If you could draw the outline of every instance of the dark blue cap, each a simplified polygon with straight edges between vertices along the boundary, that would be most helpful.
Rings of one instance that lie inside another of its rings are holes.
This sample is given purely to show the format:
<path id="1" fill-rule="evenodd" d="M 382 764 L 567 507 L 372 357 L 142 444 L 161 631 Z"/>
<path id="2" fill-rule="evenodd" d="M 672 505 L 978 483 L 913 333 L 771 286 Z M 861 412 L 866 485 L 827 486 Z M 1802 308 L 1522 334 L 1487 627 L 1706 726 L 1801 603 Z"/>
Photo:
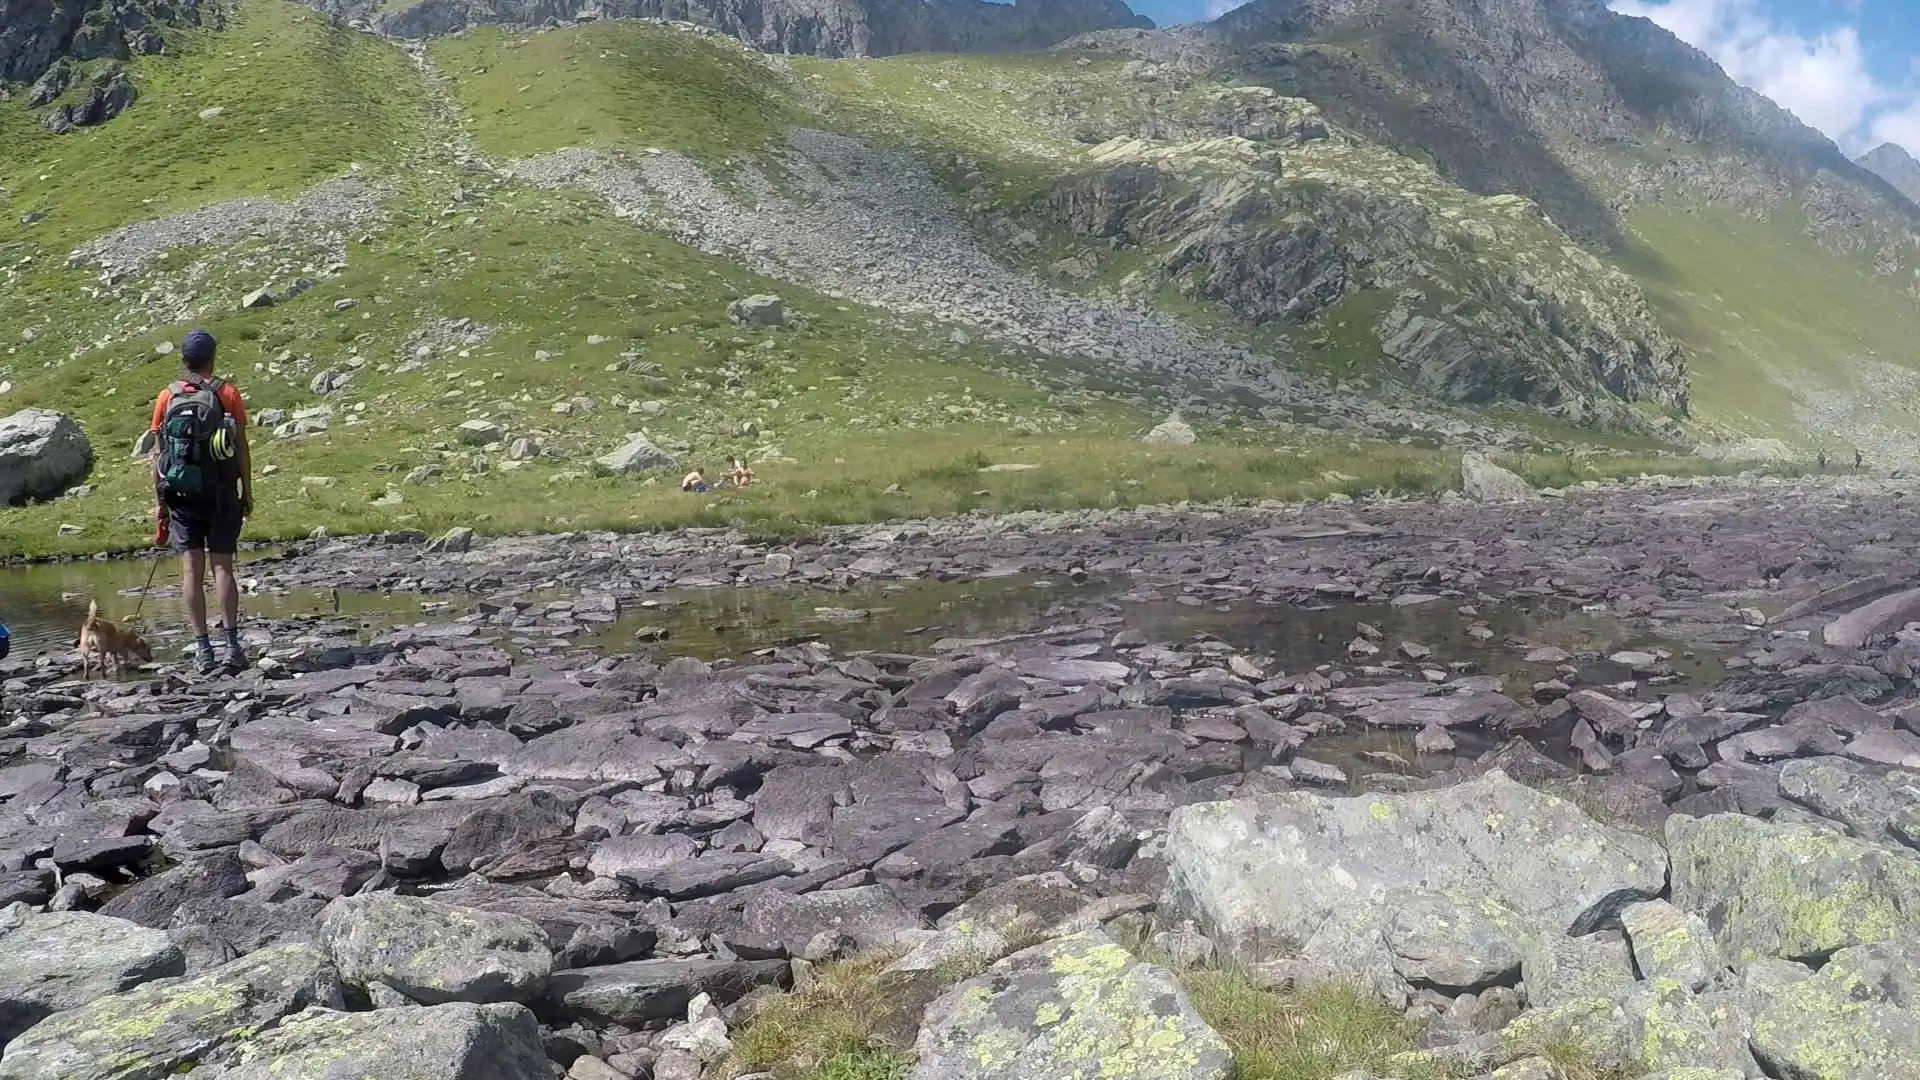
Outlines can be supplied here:
<path id="1" fill-rule="evenodd" d="M 201 366 L 211 363 L 215 355 L 216 341 L 210 333 L 202 329 L 193 329 L 186 334 L 182 343 L 182 355 L 185 362 L 192 366 Z"/>

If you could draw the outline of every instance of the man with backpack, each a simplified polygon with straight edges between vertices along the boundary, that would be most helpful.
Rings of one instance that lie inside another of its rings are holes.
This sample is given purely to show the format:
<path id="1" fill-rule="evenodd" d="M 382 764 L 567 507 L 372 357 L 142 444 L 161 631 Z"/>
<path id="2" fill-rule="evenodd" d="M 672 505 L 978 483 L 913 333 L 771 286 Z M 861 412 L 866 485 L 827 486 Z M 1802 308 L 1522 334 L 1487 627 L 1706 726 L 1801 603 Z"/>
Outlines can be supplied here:
<path id="1" fill-rule="evenodd" d="M 211 563 L 227 651 L 224 670 L 234 674 L 248 666 L 238 629 L 239 592 L 233 569 L 242 522 L 252 511 L 252 477 L 246 432 L 247 414 L 239 391 L 233 384 L 212 374 L 217 343 L 210 333 L 196 328 L 186 335 L 181 346 L 186 372 L 158 394 L 152 414 L 153 458 L 159 542 L 168 542 L 182 557 L 182 588 L 188 617 L 196 632 L 196 659 L 203 675 L 219 670 L 209 634 L 204 583 L 207 564 Z"/>

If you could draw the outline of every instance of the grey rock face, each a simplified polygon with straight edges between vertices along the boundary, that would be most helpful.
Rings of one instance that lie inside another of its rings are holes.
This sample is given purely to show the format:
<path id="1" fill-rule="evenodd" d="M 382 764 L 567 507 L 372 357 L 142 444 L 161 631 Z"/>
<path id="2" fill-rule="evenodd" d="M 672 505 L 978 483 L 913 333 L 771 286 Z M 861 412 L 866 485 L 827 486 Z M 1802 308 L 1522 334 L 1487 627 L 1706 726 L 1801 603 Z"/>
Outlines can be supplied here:
<path id="1" fill-rule="evenodd" d="M 133 1076 L 169 1076 L 256 1030 L 310 1006 L 343 1008 L 342 990 L 337 973 L 325 955 L 311 946 L 295 945 L 265 949 L 196 978 L 147 984 L 47 1018 L 7 1045 L 0 1061 L 0 1078 L 7 1080 L 126 1080 Z"/>
<path id="2" fill-rule="evenodd" d="M 78 101 L 58 107 L 44 117 L 43 126 L 52 134 L 65 134 L 80 128 L 106 123 L 130 107 L 138 96 L 137 90 L 127 75 L 117 64 L 105 70 L 89 84 L 86 92 Z"/>
<path id="3" fill-rule="evenodd" d="M 126 59 L 134 55 L 162 52 L 161 28 L 201 25 L 202 13 L 198 0 L 5 0 L 0 3 L 0 80 L 34 82 L 66 56 L 81 60 Z M 46 105 L 52 96 L 29 103 L 34 107 Z"/>
<path id="4" fill-rule="evenodd" d="M 1602 925 L 1628 903 L 1657 896 L 1665 885 L 1666 855 L 1653 840 L 1594 822 L 1571 804 L 1520 785 L 1497 770 L 1468 783 L 1437 791 L 1342 798 L 1293 793 L 1182 807 L 1172 813 L 1167 844 L 1170 906 L 1191 917 L 1230 955 L 1253 960 L 1277 946 L 1307 944 L 1327 923 L 1366 923 L 1393 889 L 1418 887 L 1477 896 L 1505 905 L 1530 929 L 1556 934 L 1583 933 Z M 1383 956 L 1376 929 L 1370 943 L 1365 933 L 1330 960 L 1340 966 L 1371 970 Z"/>
<path id="5" fill-rule="evenodd" d="M 51 499 L 84 480 L 93 462 L 93 449 L 76 422 L 63 414 L 41 409 L 26 409 L 0 420 L 0 505 L 16 505 L 24 501 Z"/>
<path id="6" fill-rule="evenodd" d="M 156 979 L 180 975 L 185 969 L 184 956 L 163 931 L 144 928 L 122 920 L 81 912 L 27 914 L 23 907 L 0 909 L 0 1046 L 53 1013 L 74 1008 Z"/>
<path id="7" fill-rule="evenodd" d="M 362 986 L 379 981 L 422 1003 L 532 1001 L 545 990 L 552 961 L 547 935 L 538 925 L 517 915 L 474 910 L 388 893 L 334 899 L 323 914 L 318 938 L 339 966 L 343 979 Z"/>
<path id="8" fill-rule="evenodd" d="M 1115 1080 L 1225 1080 L 1233 1074 L 1233 1056 L 1224 1042 L 1195 1012 L 1170 971 L 1143 963 L 1098 930 L 1048 942 L 998 961 L 986 974 L 958 985 L 929 1006 L 915 1051 L 919 1059 L 911 1074 L 913 1080 L 1024 1080 L 1035 1077 L 1098 1075 Z"/>
<path id="9" fill-rule="evenodd" d="M 284 1080 L 291 1077 L 406 1077 L 410 1080 L 521 1080 L 552 1075 L 534 1014 L 522 1005 L 456 1003 L 423 1008 L 389 1008 L 355 1014 L 317 1008 L 306 1010 L 240 1046 L 227 1064 L 202 1068 L 190 1074 L 194 1080 Z"/>

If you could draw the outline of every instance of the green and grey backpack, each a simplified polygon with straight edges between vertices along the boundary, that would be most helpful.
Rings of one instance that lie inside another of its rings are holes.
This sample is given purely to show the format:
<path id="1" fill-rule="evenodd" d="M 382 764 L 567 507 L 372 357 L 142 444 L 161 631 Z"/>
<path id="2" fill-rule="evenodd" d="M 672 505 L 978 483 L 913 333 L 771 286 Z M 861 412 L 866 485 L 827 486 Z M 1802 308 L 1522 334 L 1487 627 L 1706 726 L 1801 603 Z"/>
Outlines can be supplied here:
<path id="1" fill-rule="evenodd" d="M 173 384 L 168 405 L 159 428 L 158 474 L 165 499 L 174 506 L 205 506 L 217 502 L 225 486 L 233 479 L 231 419 L 219 397 L 224 381 L 215 377 L 190 375 Z"/>

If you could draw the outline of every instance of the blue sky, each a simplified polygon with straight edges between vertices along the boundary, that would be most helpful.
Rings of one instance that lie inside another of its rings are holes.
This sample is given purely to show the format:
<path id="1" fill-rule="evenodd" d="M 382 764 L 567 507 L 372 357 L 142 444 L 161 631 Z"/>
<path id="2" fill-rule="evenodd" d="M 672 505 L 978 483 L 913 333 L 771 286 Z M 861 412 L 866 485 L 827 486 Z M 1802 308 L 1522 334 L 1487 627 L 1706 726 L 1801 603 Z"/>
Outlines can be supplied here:
<path id="1" fill-rule="evenodd" d="M 1614 11 L 1648 17 L 1713 57 L 1736 81 L 1761 91 L 1855 155 L 1886 141 L 1898 142 L 1920 157 L 1920 0 L 1611 0 Z M 1215 17 L 1234 6 L 1233 0 L 1133 0 L 1132 7 L 1163 25 Z"/>

